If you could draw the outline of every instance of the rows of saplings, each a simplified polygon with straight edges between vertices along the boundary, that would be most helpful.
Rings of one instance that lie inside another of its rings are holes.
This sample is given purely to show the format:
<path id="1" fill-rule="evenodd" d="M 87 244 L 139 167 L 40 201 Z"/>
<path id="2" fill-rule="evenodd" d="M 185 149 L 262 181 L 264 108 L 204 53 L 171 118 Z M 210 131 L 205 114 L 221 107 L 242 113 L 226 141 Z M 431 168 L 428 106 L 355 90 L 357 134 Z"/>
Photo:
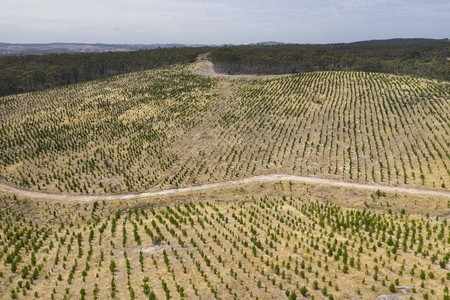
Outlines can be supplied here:
<path id="1" fill-rule="evenodd" d="M 0 100 L 1 140 L 0 150 L 2 154 L 0 164 L 3 168 L 1 172 L 9 182 L 19 186 L 41 190 L 51 190 L 81 193 L 115 192 L 145 189 L 154 184 L 168 168 L 172 167 L 178 156 L 170 149 L 173 142 L 201 121 L 202 114 L 208 107 L 213 95 L 214 80 L 191 74 L 181 67 L 170 68 L 123 75 L 113 78 L 35 93 L 6 97 Z M 27 162 L 24 166 L 8 174 L 7 167 Z M 119 186 L 113 185 L 109 179 L 121 178 Z"/>
<path id="2" fill-rule="evenodd" d="M 132 74 L 35 93 L 0 98 L 0 151 L 0 173 L 9 183 L 30 189 L 88 194 L 143 191 L 153 187 L 165 188 L 241 178 L 262 174 L 281 173 L 380 183 L 445 189 L 450 178 L 450 151 L 448 141 L 449 132 L 447 100 L 450 94 L 446 84 L 421 79 L 360 72 L 324 72 L 304 74 L 267 81 L 241 81 L 233 83 L 231 97 L 219 97 L 217 80 L 191 74 L 183 67 L 172 67 Z M 197 147 L 202 143 L 201 150 L 193 152 L 184 151 L 189 147 Z M 210 139 L 195 139 L 200 134 L 206 134 Z"/>
<path id="3" fill-rule="evenodd" d="M 31 298 L 132 299 L 140 298 L 157 299 L 185 298 L 238 299 L 245 297 L 260 299 L 268 297 L 279 299 L 295 299 L 302 297 L 337 299 L 359 297 L 373 298 L 379 294 L 405 294 L 411 299 L 449 299 L 450 226 L 446 218 L 406 215 L 403 211 L 384 213 L 343 208 L 335 205 L 298 198 L 264 198 L 241 202 L 201 202 L 157 207 L 125 208 L 113 212 L 105 202 L 56 205 L 51 202 L 42 201 L 34 205 L 43 211 L 37 218 L 38 209 L 27 211 L 29 204 L 7 196 L 2 196 L 0 217 L 0 258 L 4 263 L 0 265 L 1 295 L 14 299 Z"/>
<path id="4" fill-rule="evenodd" d="M 444 85 L 409 77 L 397 77 L 379 74 L 356 72 L 319 72 L 312 74 L 304 74 L 268 81 L 259 81 L 242 87 L 237 95 L 228 101 L 226 110 L 221 112 L 218 122 L 219 147 L 211 151 L 210 160 L 217 159 L 212 169 L 225 177 L 211 175 L 214 180 L 228 180 L 239 177 L 244 177 L 272 170 L 279 172 L 402 185 L 415 185 L 433 188 L 446 188 L 450 173 L 448 162 L 450 158 L 449 146 L 446 141 L 449 134 L 449 125 L 446 117 L 449 107 L 446 103 L 450 90 Z M 196 166 L 192 162 L 186 169 L 196 171 Z M 178 183 L 178 172 L 170 180 Z"/>

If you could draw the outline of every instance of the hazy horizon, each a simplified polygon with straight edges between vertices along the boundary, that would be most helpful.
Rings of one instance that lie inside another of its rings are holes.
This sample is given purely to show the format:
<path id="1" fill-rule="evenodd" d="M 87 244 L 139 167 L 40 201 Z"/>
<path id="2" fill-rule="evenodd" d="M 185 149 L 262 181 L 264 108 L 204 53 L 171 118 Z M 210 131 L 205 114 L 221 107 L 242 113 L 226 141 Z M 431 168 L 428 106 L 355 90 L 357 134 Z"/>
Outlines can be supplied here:
<path id="1" fill-rule="evenodd" d="M 7 43 L 81 43 L 128 44 L 164 44 L 169 43 L 192 44 L 245 44 L 269 41 L 306 44 L 344 43 L 369 40 L 399 38 L 421 38 L 446 39 L 450 30 L 450 2 L 438 0 L 421 1 L 417 0 L 316 0 L 238 1 L 232 0 L 218 1 L 194 0 L 160 0 L 154 1 L 132 0 L 127 2 L 116 0 L 81 0 L 76 2 L 64 0 L 56 2 L 48 0 L 5 0 L 0 15 L 0 25 L 3 29 L 0 35 L 0 41 Z"/>
<path id="2" fill-rule="evenodd" d="M 202 45 L 211 46 L 234 45 L 238 46 L 241 45 L 245 45 L 267 43 L 293 44 L 306 45 L 316 45 L 339 44 L 347 44 L 363 42 L 379 41 L 392 40 L 402 39 L 407 40 L 448 40 L 447 37 L 440 38 L 418 37 L 409 37 L 405 38 L 401 37 L 395 37 L 391 38 L 381 39 L 359 40 L 345 42 L 323 43 L 302 43 L 292 42 L 276 41 L 272 40 L 244 43 L 237 44 L 229 43 L 216 44 L 200 43 L 180 43 L 176 42 L 160 43 L 110 43 L 94 42 L 90 43 L 84 42 L 62 42 L 58 41 L 44 42 L 8 42 L 0 41 L 2 43 L 13 45 L 43 45 L 60 44 L 64 44 L 71 45 L 69 44 L 92 45 L 151 45 L 157 45 L 161 44 L 174 45 L 180 44 L 181 45 Z"/>

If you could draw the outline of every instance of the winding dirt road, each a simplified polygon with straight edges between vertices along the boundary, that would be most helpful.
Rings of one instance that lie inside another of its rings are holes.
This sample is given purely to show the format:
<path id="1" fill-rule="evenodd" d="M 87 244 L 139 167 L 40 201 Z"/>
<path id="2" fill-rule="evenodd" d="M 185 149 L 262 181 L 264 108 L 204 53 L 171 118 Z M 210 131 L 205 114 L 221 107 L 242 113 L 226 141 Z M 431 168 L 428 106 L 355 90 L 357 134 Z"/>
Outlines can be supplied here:
<path id="1" fill-rule="evenodd" d="M 79 195 L 55 194 L 23 190 L 8 185 L 4 183 L 0 183 L 0 192 L 3 192 L 24 197 L 53 200 L 82 201 L 88 202 L 102 200 L 127 200 L 167 195 L 175 195 L 185 193 L 232 186 L 254 183 L 281 181 L 288 181 L 300 183 L 309 183 L 337 187 L 359 189 L 397 193 L 404 193 L 417 195 L 441 197 L 450 199 L 450 192 L 444 191 L 425 190 L 373 184 L 367 184 L 348 182 L 336 180 L 310 177 L 306 177 L 291 175 L 276 174 L 272 175 L 265 175 L 252 177 L 238 180 L 204 184 L 180 188 L 170 189 L 158 191 L 135 194 L 99 195 Z"/>

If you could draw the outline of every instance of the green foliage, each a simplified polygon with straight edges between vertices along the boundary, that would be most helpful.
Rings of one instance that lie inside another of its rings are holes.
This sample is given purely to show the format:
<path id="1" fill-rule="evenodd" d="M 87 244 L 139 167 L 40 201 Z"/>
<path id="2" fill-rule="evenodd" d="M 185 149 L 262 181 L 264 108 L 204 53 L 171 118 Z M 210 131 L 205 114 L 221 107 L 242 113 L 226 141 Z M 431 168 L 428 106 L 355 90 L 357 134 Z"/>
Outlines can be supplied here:
<path id="1" fill-rule="evenodd" d="M 88 81 L 108 77 L 114 75 L 135 71 L 151 69 L 176 64 L 182 64 L 194 61 L 198 54 L 206 50 L 202 48 L 175 48 L 171 49 L 158 49 L 141 51 L 123 52 L 87 53 L 10 56 L 0 57 L 0 96 L 23 92 L 39 90 L 46 88 Z"/>
<path id="2" fill-rule="evenodd" d="M 308 293 L 308 291 L 306 287 L 305 286 L 301 286 L 303 287 L 300 289 L 300 294 L 304 297 L 306 297 Z"/>
<path id="3" fill-rule="evenodd" d="M 180 205 L 144 200 L 109 203 L 97 208 L 98 217 L 83 221 L 81 216 L 91 216 L 93 204 L 78 202 L 62 202 L 41 200 L 18 204 L 10 197 L 0 195 L 0 256 L 2 260 L 0 267 L 8 276 L 1 281 L 10 284 L 0 287 L 0 291 L 11 297 L 31 296 L 39 290 L 42 298 L 74 298 L 83 297 L 97 299 L 108 294 L 113 298 L 155 298 L 155 291 L 164 292 L 166 298 L 232 298 L 240 299 L 248 296 L 259 299 L 269 294 L 285 296 L 289 299 L 297 299 L 297 295 L 328 299 L 353 297 L 357 295 L 370 298 L 387 291 L 395 292 L 395 287 L 411 281 L 414 296 L 426 295 L 430 298 L 447 298 L 449 272 L 436 266 L 439 261 L 448 261 L 447 240 L 449 233 L 448 219 L 413 215 L 388 214 L 380 210 L 358 209 L 338 206 L 329 202 L 291 197 L 266 196 L 250 201 L 239 201 L 197 200 Z M 126 250 L 113 247 L 123 238 L 108 234 L 114 218 L 118 226 L 135 229 L 142 237 L 142 247 L 135 241 L 128 241 Z M 151 234 L 141 234 L 150 229 L 165 236 L 159 246 L 153 246 Z M 42 294 L 42 280 L 35 280 L 40 274 L 54 289 L 52 293 Z M 46 212 L 55 208 L 66 219 L 55 222 L 52 215 Z M 92 260 L 88 256 L 76 257 L 78 245 L 88 254 L 92 249 Z M 395 255 L 390 251 L 398 244 L 405 244 L 407 248 L 399 247 Z M 16 261 L 17 273 L 9 272 L 10 265 Z M 280 192 L 287 187 L 286 183 L 277 183 Z M 393 246 L 386 244 L 389 236 L 393 236 Z M 32 205 L 40 205 L 41 212 L 34 211 Z M 351 276 L 342 274 L 347 265 Z M 253 245 L 257 250 L 257 256 L 251 255 Z M 35 266 L 30 265 L 34 252 Z M 72 285 L 71 292 L 63 280 Z M 53 251 L 48 251 L 50 244 L 54 245 Z M 57 255 L 60 263 L 54 264 Z M 141 272 L 145 261 L 145 273 Z M 196 220 L 192 226 L 189 219 Z M 349 282 L 354 288 L 348 290 Z M 142 282 L 135 281 L 143 276 Z M 84 268 L 78 268 L 79 261 Z M 371 251 L 377 245 L 376 252 Z"/>
<path id="4" fill-rule="evenodd" d="M 289 296 L 289 300 L 296 300 L 297 298 L 297 293 L 296 295 L 295 291 L 292 291 Z"/>
<path id="5" fill-rule="evenodd" d="M 218 71 L 229 74 L 270 74 L 293 73 L 330 70 L 348 70 L 405 74 L 449 80 L 450 76 L 447 59 L 450 47 L 447 40 L 423 40 L 414 39 L 410 40 L 394 40 L 374 41 L 345 44 L 315 45 L 286 45 L 264 46 L 235 46 L 214 48 L 211 52 L 210 56 Z"/>
<path id="6" fill-rule="evenodd" d="M 26 189 L 84 194 L 111 194 L 137 192 L 210 182 L 224 181 L 264 174 L 281 173 L 345 180 L 381 183 L 391 185 L 403 184 L 437 188 L 440 182 L 449 182 L 449 147 L 446 141 L 449 88 L 445 83 L 415 78 L 357 72 L 326 72 L 302 74 L 270 80 L 222 81 L 192 74 L 187 67 L 174 66 L 155 70 L 122 75 L 98 81 L 33 93 L 0 98 L 0 172 L 8 183 Z M 369 205 L 384 205 L 383 191 L 378 191 Z M 230 88 L 230 96 L 219 96 L 224 85 Z M 196 147 L 201 144 L 201 151 L 184 151 L 184 147 Z M 142 238 L 133 228 L 134 240 L 139 244 Z M 91 215 L 98 213 L 99 204 L 92 204 Z M 131 243 L 123 234 L 122 246 Z M 180 222 L 172 218 L 171 223 L 178 228 Z M 252 253 L 261 254 L 256 243 Z M 391 237 L 386 241 L 394 246 L 395 238 Z M 393 253 L 403 246 L 398 245 L 392 248 Z M 114 217 L 111 232 L 116 232 Z"/>
<path id="7" fill-rule="evenodd" d="M 114 260 L 111 260 L 110 265 L 110 272 L 113 273 L 115 272 L 116 268 L 116 264 Z"/>

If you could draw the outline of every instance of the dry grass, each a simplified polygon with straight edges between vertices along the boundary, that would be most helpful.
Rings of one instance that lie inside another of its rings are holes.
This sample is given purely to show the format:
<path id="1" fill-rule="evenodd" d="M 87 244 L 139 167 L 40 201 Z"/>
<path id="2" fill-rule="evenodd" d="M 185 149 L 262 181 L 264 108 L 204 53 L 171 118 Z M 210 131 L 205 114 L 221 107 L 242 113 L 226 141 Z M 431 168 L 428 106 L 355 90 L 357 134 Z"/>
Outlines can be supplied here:
<path id="1" fill-rule="evenodd" d="M 355 72 L 323 72 L 260 80 L 206 77 L 193 74 L 188 66 L 175 66 L 156 70 L 127 74 L 103 80 L 44 91 L 0 98 L 0 173 L 8 183 L 27 189 L 74 194 L 104 194 L 133 192 L 244 178 L 257 175 L 281 173 L 359 182 L 445 190 L 450 182 L 448 83 L 407 77 Z M 387 193 L 306 183 L 268 182 L 226 186 L 214 189 L 140 199 L 85 202 L 30 199 L 0 193 L 0 298 L 95 299 L 195 298 L 212 299 L 283 299 L 299 297 L 346 299 L 373 299 L 391 293 L 407 298 L 448 299 L 450 247 L 449 202 L 446 198 Z"/>
<path id="2" fill-rule="evenodd" d="M 89 194 L 125 193 L 244 178 L 254 175 L 281 173 L 353 181 L 445 190 L 450 182 L 449 107 L 450 92 L 447 83 L 403 76 L 355 72 L 320 72 L 264 80 L 212 78 L 192 74 L 188 67 L 179 66 L 151 71 L 127 74 L 104 80 L 22 95 L 0 98 L 0 132 L 1 144 L 0 173 L 11 184 L 33 190 Z"/>
<path id="3" fill-rule="evenodd" d="M 86 203 L 17 199 L 7 196 L 1 197 L 1 258 L 5 263 L 0 266 L 0 296 L 9 298 L 13 289 L 18 298 L 33 298 L 36 291 L 38 297 L 78 298 L 82 289 L 86 292 L 86 298 L 108 299 L 112 297 L 112 280 L 115 286 L 114 295 L 115 299 L 138 298 L 149 298 L 144 292 L 144 280 L 147 276 L 149 289 L 159 299 L 166 298 L 165 285 L 172 299 L 185 298 L 253 299 L 288 298 L 286 293 L 294 292 L 299 296 L 304 285 L 308 295 L 322 298 L 324 293 L 333 295 L 334 299 L 353 298 L 373 299 L 378 294 L 391 294 L 389 287 L 392 283 L 396 289 L 395 295 L 418 298 L 428 295 L 431 299 L 443 297 L 450 278 L 446 265 L 448 261 L 450 228 L 445 214 L 450 210 L 442 205 L 443 199 L 432 199 L 441 208 L 436 211 L 427 204 L 429 199 L 419 197 L 390 194 L 372 197 L 371 192 L 336 189 L 323 190 L 323 186 L 274 182 L 223 188 L 213 191 L 139 200 Z M 19 257 L 14 273 L 11 262 L 6 262 L 8 256 L 13 262 Z M 22 270 L 28 266 L 31 271 L 22 278 Z M 110 265 L 113 260 L 117 269 L 111 274 Z M 39 270 L 36 278 L 31 279 L 34 269 Z M 425 272 L 425 279 L 421 279 L 421 271 Z M 37 262 L 32 262 L 32 252 Z"/>

